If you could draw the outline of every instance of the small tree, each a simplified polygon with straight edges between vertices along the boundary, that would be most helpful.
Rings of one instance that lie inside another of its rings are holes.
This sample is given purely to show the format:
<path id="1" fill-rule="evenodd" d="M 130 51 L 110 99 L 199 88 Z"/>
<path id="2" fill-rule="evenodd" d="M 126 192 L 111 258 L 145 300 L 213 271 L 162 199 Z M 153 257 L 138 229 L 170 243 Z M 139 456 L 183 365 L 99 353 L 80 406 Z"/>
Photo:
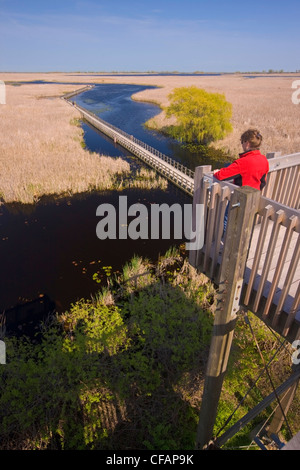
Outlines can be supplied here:
<path id="1" fill-rule="evenodd" d="M 166 113 L 167 117 L 176 116 L 176 124 L 169 127 L 169 133 L 178 140 L 188 143 L 201 143 L 207 144 L 213 141 L 222 139 L 233 129 L 230 120 L 232 113 L 232 107 L 231 103 L 227 102 L 223 94 L 207 92 L 194 86 L 189 87 L 175 88 L 173 92 L 169 95 L 170 104 L 166 109 Z"/>

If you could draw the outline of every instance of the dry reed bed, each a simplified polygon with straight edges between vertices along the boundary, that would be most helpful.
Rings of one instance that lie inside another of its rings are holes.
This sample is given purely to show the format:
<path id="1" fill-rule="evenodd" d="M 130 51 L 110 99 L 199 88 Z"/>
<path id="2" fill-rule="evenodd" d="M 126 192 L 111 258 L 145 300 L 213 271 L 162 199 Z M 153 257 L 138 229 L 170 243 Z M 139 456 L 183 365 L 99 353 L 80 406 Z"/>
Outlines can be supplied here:
<path id="1" fill-rule="evenodd" d="M 162 189 L 167 189 L 168 185 L 167 179 L 158 175 L 155 170 L 150 170 L 146 168 L 142 168 L 138 170 L 135 175 L 135 178 L 127 182 L 126 186 L 130 188 L 155 189 L 159 188 Z"/>
<path id="2" fill-rule="evenodd" d="M 292 104 L 292 82 L 299 77 L 294 75 L 260 76 L 256 78 L 247 78 L 241 75 L 200 76 L 108 76 L 99 77 L 88 74 L 73 75 L 65 73 L 31 74 L 1 73 L 0 78 L 7 83 L 7 104 L 0 106 L 1 131 L 0 144 L 0 160 L 2 171 L 0 177 L 0 192 L 6 201 L 21 200 L 25 202 L 32 202 L 42 194 L 83 192 L 90 189 L 111 187 L 114 172 L 128 171 L 128 165 L 123 161 L 91 154 L 81 148 L 79 143 L 82 139 L 82 130 L 70 123 L 78 116 L 75 110 L 57 97 L 77 88 L 73 85 L 57 85 L 55 81 L 60 82 L 79 81 L 78 89 L 82 87 L 82 83 L 131 83 L 155 86 L 159 87 L 134 94 L 133 99 L 154 102 L 163 108 L 168 104 L 168 96 L 174 88 L 194 85 L 211 92 L 224 93 L 227 100 L 231 102 L 233 107 L 232 120 L 234 131 L 227 137 L 213 145 L 219 148 L 223 148 L 233 156 L 241 151 L 239 139 L 242 132 L 248 128 L 254 126 L 259 128 L 264 138 L 262 152 L 279 152 L 286 154 L 300 151 L 299 115 L 300 105 Z M 154 128 L 161 129 L 170 122 L 166 119 L 164 111 L 160 111 L 148 124 Z M 15 87 L 8 85 L 9 81 L 28 81 L 37 79 L 54 82 L 54 85 L 26 85 Z M 43 96 L 57 96 L 52 99 L 37 99 Z"/>
<path id="3" fill-rule="evenodd" d="M 6 85 L 6 105 L 0 105 L 1 134 L 0 141 L 0 195 L 2 200 L 6 202 L 18 201 L 24 203 L 31 203 L 36 201 L 43 195 L 60 195 L 80 193 L 96 189 L 109 189 L 115 185 L 116 175 L 129 171 L 129 164 L 120 158 L 112 158 L 89 152 L 82 147 L 83 137 L 83 130 L 75 123 L 79 117 L 78 112 L 58 97 L 77 88 L 73 86 L 65 85 L 32 84 L 19 86 Z"/>
<path id="4" fill-rule="evenodd" d="M 247 78 L 240 75 L 222 75 L 224 76 L 190 77 L 160 77 L 146 78 L 149 84 L 154 81 L 163 88 L 146 90 L 135 95 L 133 99 L 156 102 L 163 108 L 169 104 L 168 95 L 177 87 L 195 85 L 210 92 L 224 93 L 227 100 L 232 103 L 233 113 L 232 117 L 233 131 L 229 136 L 213 145 L 218 148 L 223 148 L 233 155 L 242 151 L 240 145 L 240 136 L 248 127 L 257 127 L 264 137 L 262 149 L 265 153 L 272 152 L 280 152 L 286 154 L 300 152 L 300 135 L 299 131 L 300 119 L 300 105 L 293 104 L 292 99 L 294 76 L 284 77 L 278 76 L 274 77 L 262 76 L 255 78 Z M 163 128 L 168 122 L 163 111 L 158 115 L 148 122 L 150 126 L 157 129 Z M 140 81 L 145 83 L 145 77 L 140 77 Z"/>
<path id="5" fill-rule="evenodd" d="M 217 76 L 181 76 L 177 75 L 171 76 L 112 76 L 108 74 L 100 77 L 92 74 L 81 74 L 55 73 L 33 74 L 1 73 L 0 80 L 22 80 L 26 81 L 38 79 L 48 81 L 77 81 L 81 83 L 130 83 L 156 86 L 160 88 L 143 91 L 134 95 L 134 99 L 153 102 L 162 107 L 168 105 L 168 96 L 174 88 L 194 85 L 211 92 L 224 93 L 227 100 L 232 103 L 233 109 L 232 123 L 234 130 L 228 137 L 214 144 L 215 147 L 223 148 L 234 156 L 241 151 L 239 140 L 241 133 L 248 128 L 254 126 L 259 128 L 264 138 L 262 149 L 265 153 L 272 152 L 281 152 L 283 155 L 300 151 L 300 135 L 299 131 L 300 105 L 293 104 L 292 99 L 292 83 L 299 78 L 299 74 L 284 74 L 260 75 L 255 78 L 248 78 L 242 74 L 228 74 Z M 162 111 L 148 123 L 154 128 L 161 129 L 170 122 Z"/>
<path id="6" fill-rule="evenodd" d="M 299 131 L 300 105 L 293 104 L 292 99 L 292 83 L 299 78 L 299 74 L 284 74 L 260 75 L 254 78 L 248 78 L 242 74 L 228 74 L 217 76 L 181 76 L 177 75 L 171 76 L 106 76 L 98 77 L 91 74 L 82 74 L 78 77 L 71 76 L 82 83 L 129 83 L 156 86 L 160 88 L 143 91 L 134 95 L 134 99 L 144 101 L 153 102 L 162 107 L 169 105 L 168 96 L 174 88 L 194 85 L 211 92 L 224 93 L 227 100 L 232 103 L 233 111 L 232 122 L 234 131 L 224 139 L 213 145 L 218 148 L 223 148 L 233 156 L 241 151 L 240 142 L 240 136 L 248 127 L 255 127 L 259 128 L 264 138 L 262 152 L 281 152 L 283 155 L 300 151 L 300 135 Z M 164 111 L 148 122 L 150 126 L 157 130 L 161 129 L 172 121 L 166 119 Z M 66 81 L 72 79 L 68 74 L 45 74 L 38 78 Z M 27 74 L 23 74 L 22 79 L 33 79 Z"/>

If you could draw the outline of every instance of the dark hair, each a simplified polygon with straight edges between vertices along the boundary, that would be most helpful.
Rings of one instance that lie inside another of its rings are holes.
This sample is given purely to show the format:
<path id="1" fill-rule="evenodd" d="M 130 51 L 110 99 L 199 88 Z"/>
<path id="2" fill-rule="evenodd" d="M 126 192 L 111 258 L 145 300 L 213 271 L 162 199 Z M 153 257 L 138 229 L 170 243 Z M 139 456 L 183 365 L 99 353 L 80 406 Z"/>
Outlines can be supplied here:
<path id="1" fill-rule="evenodd" d="M 262 142 L 262 136 L 258 130 L 256 129 L 248 129 L 248 130 L 244 132 L 241 136 L 241 143 L 245 142 L 249 142 L 251 146 L 251 148 L 256 149 L 258 149 L 260 146 Z"/>

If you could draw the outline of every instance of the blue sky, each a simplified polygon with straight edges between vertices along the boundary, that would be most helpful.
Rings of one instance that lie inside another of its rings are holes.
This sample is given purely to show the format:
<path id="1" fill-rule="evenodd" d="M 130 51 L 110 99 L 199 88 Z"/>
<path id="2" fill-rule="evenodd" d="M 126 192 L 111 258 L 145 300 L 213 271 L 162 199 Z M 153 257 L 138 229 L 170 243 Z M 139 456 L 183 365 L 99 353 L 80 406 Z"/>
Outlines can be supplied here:
<path id="1" fill-rule="evenodd" d="M 137 71 L 222 72 L 276 70 L 294 71 L 300 69 L 300 0 L 253 0 L 249 1 L 203 0 L 64 0 L 0 0 L 0 71 L 35 72 L 62 71 Z"/>

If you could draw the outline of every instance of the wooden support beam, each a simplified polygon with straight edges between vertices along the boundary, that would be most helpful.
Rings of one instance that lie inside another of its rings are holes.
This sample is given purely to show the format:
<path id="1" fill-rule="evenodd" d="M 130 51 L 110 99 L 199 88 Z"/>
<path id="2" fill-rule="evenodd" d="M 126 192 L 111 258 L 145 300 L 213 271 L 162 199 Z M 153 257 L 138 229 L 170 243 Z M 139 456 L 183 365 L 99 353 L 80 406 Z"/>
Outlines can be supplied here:
<path id="1" fill-rule="evenodd" d="M 269 436 L 273 434 L 277 435 L 281 429 L 282 426 L 285 420 L 285 417 L 287 414 L 296 392 L 298 385 L 299 379 L 294 382 L 280 401 L 281 405 L 279 407 L 279 403 L 275 411 L 273 418 L 267 431 Z M 284 411 L 284 416 L 283 414 Z"/>
<path id="2" fill-rule="evenodd" d="M 249 187 L 242 187 L 235 190 L 232 196 L 229 210 L 227 230 L 225 238 L 223 259 L 220 271 L 220 278 L 212 337 L 201 405 L 196 442 L 196 449 L 204 449 L 211 439 L 213 434 L 213 428 L 216 417 L 218 404 L 226 371 L 239 304 L 245 266 L 255 215 L 258 209 L 260 197 L 260 191 Z"/>

